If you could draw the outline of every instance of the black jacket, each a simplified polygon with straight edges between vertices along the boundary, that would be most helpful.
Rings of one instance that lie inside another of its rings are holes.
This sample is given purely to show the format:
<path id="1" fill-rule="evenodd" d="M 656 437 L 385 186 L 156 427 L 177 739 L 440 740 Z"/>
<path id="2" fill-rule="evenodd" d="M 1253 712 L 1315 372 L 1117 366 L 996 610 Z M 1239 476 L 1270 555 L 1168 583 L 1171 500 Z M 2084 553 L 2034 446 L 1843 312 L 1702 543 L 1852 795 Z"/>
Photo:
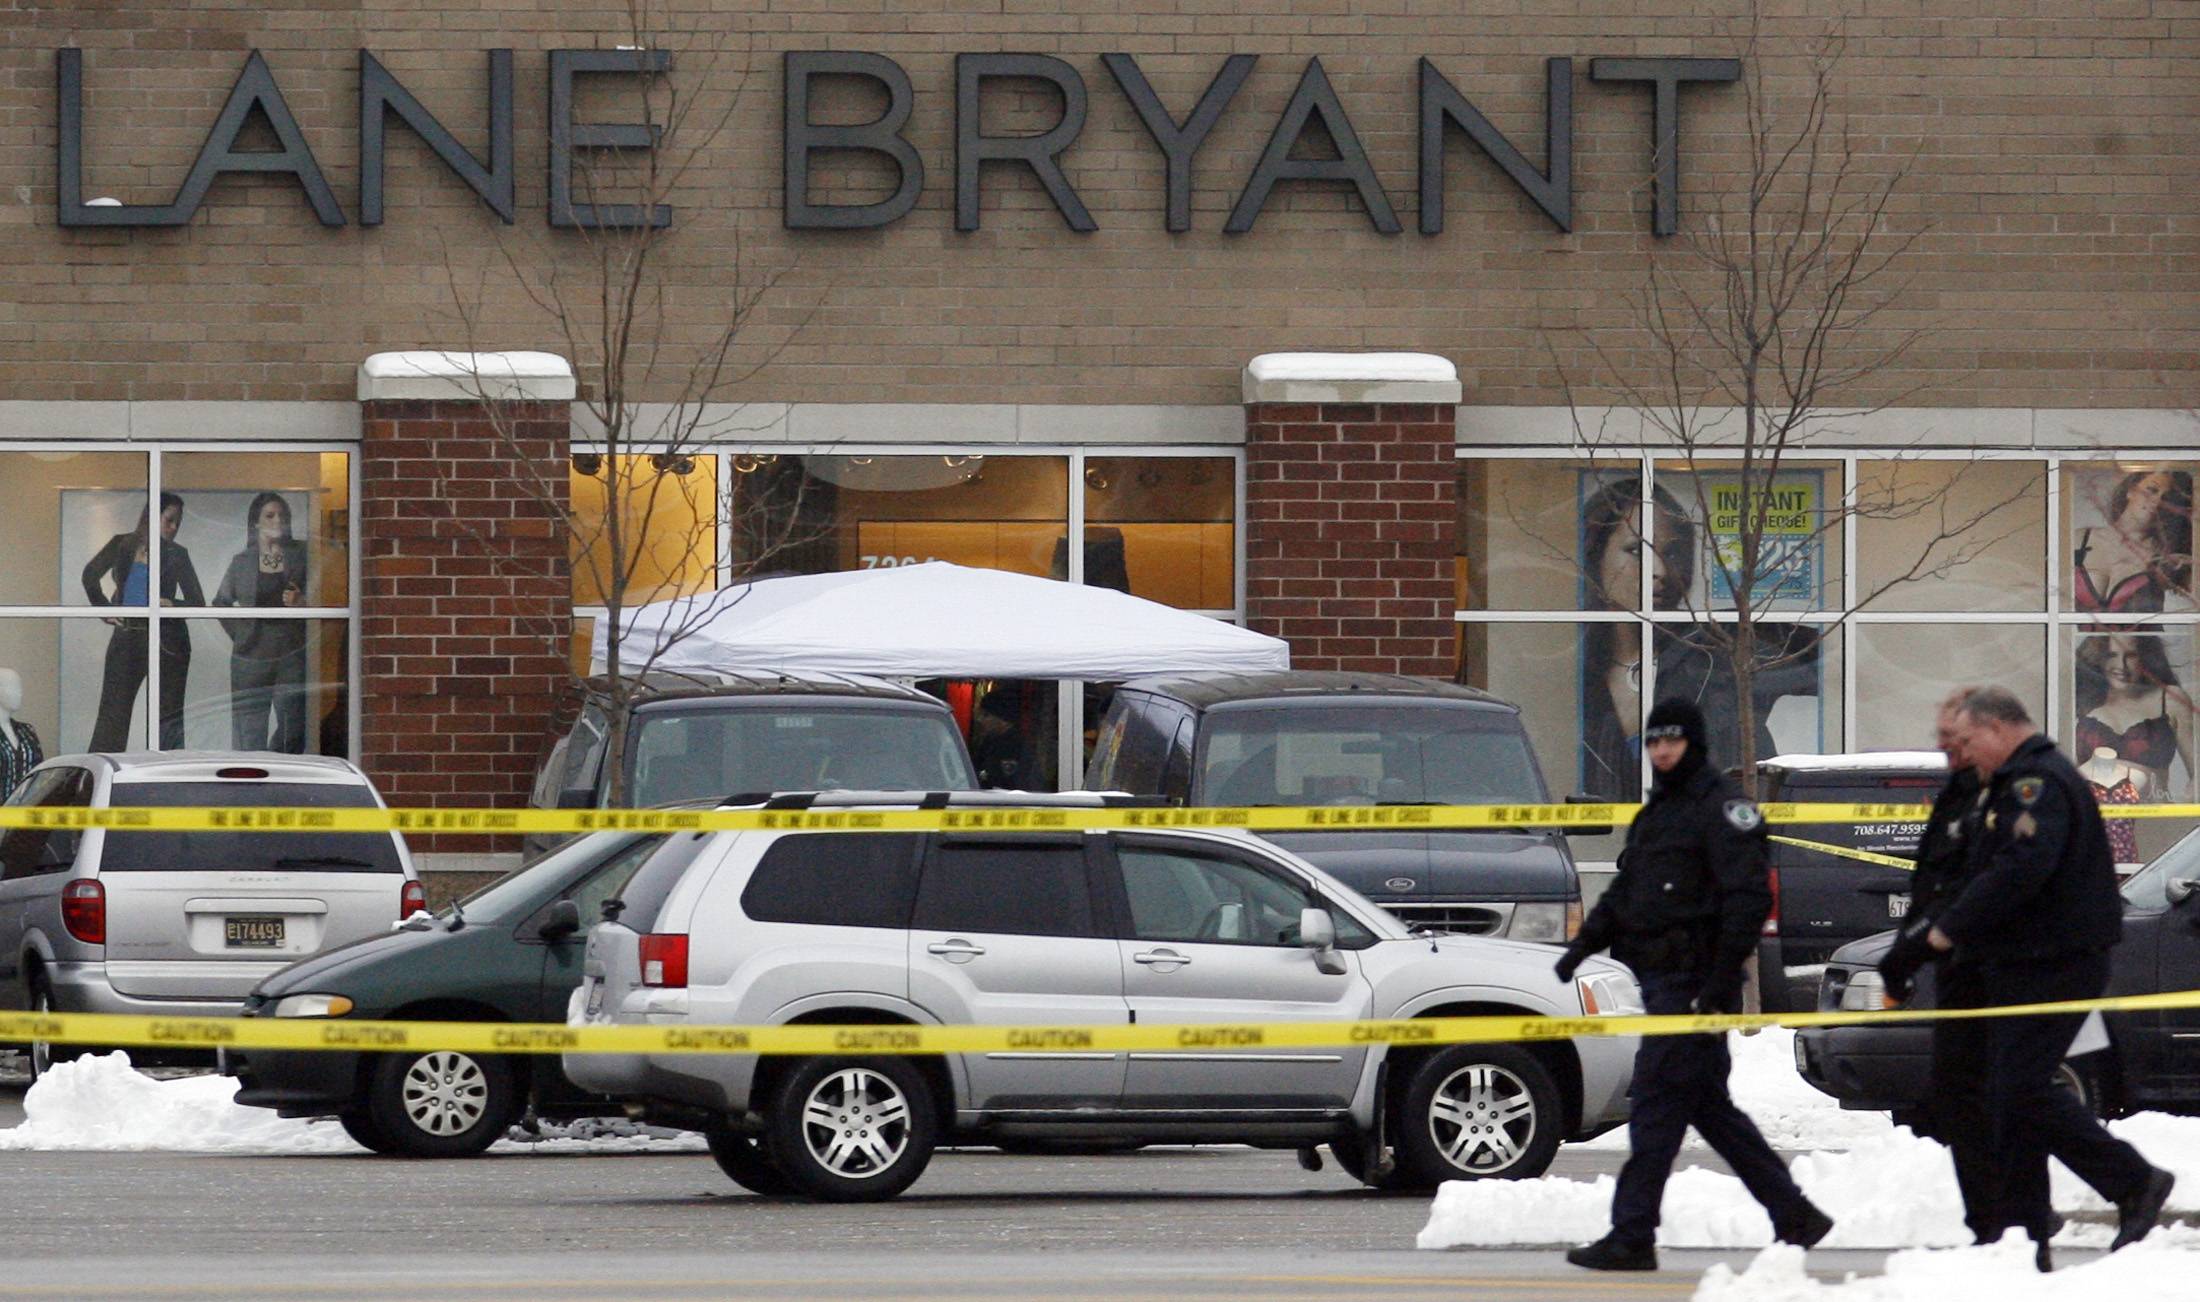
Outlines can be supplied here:
<path id="1" fill-rule="evenodd" d="M 89 561 L 80 576 L 90 605 L 106 607 L 119 606 L 137 549 L 137 536 L 134 531 L 113 535 Z M 185 608 L 206 605 L 199 579 L 186 548 L 165 538 L 161 542 L 162 596 Z M 162 623 L 164 652 L 189 654 L 188 630 L 180 619 Z"/>
<path id="2" fill-rule="evenodd" d="M 1953 773 L 1935 799 L 1918 847 L 1911 906 L 1912 917 L 1937 918 L 1960 894 L 1971 874 L 1970 850 L 1982 817 L 1979 806 L 1982 784 L 1975 770 L 1967 767 Z"/>
<path id="3" fill-rule="evenodd" d="M 1734 981 L 1754 949 L 1772 904 L 1767 863 L 1766 831 L 1761 814 L 1732 781 L 1704 766 L 1670 788 L 1658 787 L 1630 825 L 1617 876 L 1584 922 L 1574 946 L 1587 954 L 1610 948 L 1614 957 L 1645 974 L 1687 973 L 1717 984 Z"/>
<path id="4" fill-rule="evenodd" d="M 233 641 L 233 656 L 266 661 L 302 651 L 306 641 L 306 624 L 300 620 L 225 618 L 221 622 Z M 261 577 L 257 548 L 248 547 L 232 556 L 211 605 L 249 607 L 261 604 L 258 592 Z M 269 588 L 276 590 L 293 586 L 300 590 L 302 602 L 307 588 L 307 551 L 304 544 L 288 539 L 281 544 L 283 570 L 270 576 Z M 279 599 L 263 603 L 269 606 L 279 605 Z"/>
<path id="5" fill-rule="evenodd" d="M 1984 816 L 1971 843 L 1969 879 L 1955 900 L 1938 916 L 1937 925 L 1954 943 L 1959 960 L 1988 962 L 2052 959 L 2106 951 L 2121 938 L 2122 908 L 2112 858 L 2098 807 L 2084 780 L 2048 738 L 2037 733 L 2018 747 L 1988 782 Z"/>

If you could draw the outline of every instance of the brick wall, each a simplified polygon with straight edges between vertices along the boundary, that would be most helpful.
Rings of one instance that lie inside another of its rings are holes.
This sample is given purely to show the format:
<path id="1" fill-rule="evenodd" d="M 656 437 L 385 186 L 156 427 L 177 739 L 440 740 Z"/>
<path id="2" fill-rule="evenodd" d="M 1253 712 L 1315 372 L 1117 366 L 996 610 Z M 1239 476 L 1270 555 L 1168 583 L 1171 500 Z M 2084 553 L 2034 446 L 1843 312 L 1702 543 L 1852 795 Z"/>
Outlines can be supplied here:
<path id="1" fill-rule="evenodd" d="M 1454 661 L 1453 582 L 1457 511 L 1452 404 L 1318 404 L 1254 403 L 1247 406 L 1247 615 L 1251 627 L 1290 641 L 1293 667 L 1447 675 Z"/>
<path id="2" fill-rule="evenodd" d="M 363 404 L 360 632 L 361 641 L 362 765 L 392 806 L 520 806 L 570 674 L 566 657 L 571 628 L 566 540 L 554 509 L 526 486 L 537 482 L 563 494 L 568 441 L 569 403 L 508 403 L 505 435 L 471 402 L 370 401 Z M 417 837 L 415 852 L 473 853 L 517 849 L 516 838 Z M 533 475 L 524 467 L 550 467 L 553 473 Z"/>

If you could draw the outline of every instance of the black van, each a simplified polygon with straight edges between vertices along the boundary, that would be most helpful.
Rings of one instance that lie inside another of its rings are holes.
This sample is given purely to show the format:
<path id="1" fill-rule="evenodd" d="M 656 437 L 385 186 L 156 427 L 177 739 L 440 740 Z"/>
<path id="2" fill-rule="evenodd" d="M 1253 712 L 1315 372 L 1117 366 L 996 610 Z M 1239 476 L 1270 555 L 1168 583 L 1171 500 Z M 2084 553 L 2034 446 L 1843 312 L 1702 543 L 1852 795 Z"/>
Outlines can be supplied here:
<path id="1" fill-rule="evenodd" d="M 636 685 L 624 714 L 615 709 L 601 679 L 592 681 L 576 719 L 540 762 L 529 801 L 534 808 L 595 808 L 608 804 L 612 783 L 606 759 L 614 729 L 625 728 L 626 806 L 638 809 L 679 801 L 778 791 L 835 789 L 913 791 L 976 790 L 977 776 L 956 718 L 942 701 L 912 687 L 856 675 L 660 675 Z M 566 838 L 528 837 L 531 853 Z"/>
<path id="2" fill-rule="evenodd" d="M 1760 988 L 1766 1012 L 1808 1011 L 1816 1008 L 1819 982 L 1831 953 L 1845 944 L 1888 928 L 1904 916 L 1910 901 L 1906 871 L 1791 843 L 1801 841 L 1912 860 L 1925 828 L 1922 820 L 1872 823 L 1788 824 L 1774 827 L 1770 858 L 1775 886 L 1775 907 L 1759 949 Z M 1759 762 L 1759 794 L 1767 802 L 1930 804 L 1947 778 L 1945 758 L 1935 751 L 1780 756 Z"/>
<path id="3" fill-rule="evenodd" d="M 1280 670 L 1272 673 L 1164 676 L 1135 680 L 1118 688 L 1099 728 L 1085 783 L 1088 789 L 1158 796 L 1198 807 L 1546 803 L 1549 793 L 1516 707 L 1475 689 L 1401 675 Z M 1411 926 L 1561 944 L 1577 931 L 1581 916 L 1580 879 L 1560 831 L 1511 830 L 1370 831 L 1265 832 L 1266 837 L 1334 874 Z"/>

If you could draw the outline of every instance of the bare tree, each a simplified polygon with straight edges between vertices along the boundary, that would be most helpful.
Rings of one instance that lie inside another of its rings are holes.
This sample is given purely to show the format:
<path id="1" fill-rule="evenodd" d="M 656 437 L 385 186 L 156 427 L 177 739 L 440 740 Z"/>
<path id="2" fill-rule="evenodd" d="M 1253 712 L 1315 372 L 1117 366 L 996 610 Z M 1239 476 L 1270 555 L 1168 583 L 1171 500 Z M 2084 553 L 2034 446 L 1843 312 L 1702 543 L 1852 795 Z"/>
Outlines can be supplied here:
<path id="1" fill-rule="evenodd" d="M 1910 166 L 1861 147 L 1834 102 L 1842 44 L 1837 30 L 1792 49 L 1766 39 L 1753 12 L 1739 35 L 1743 113 L 1739 158 L 1710 184 L 1691 189 L 1682 229 L 1650 257 L 1645 279 L 1613 326 L 1570 331 L 1593 360 L 1612 415 L 1588 417 L 1558 340 L 1545 335 L 1566 390 L 1578 444 L 1591 449 L 1632 441 L 1664 448 L 1666 467 L 1656 490 L 1635 479 L 1636 498 L 1610 506 L 1610 526 L 1627 536 L 1647 571 L 1660 563 L 1674 572 L 1662 580 L 1646 573 L 1638 592 L 1604 592 L 1604 576 L 1566 540 L 1565 558 L 1587 570 L 1585 589 L 1608 610 L 1686 611 L 1693 618 L 1634 625 L 1636 659 L 1690 682 L 1715 715 L 1731 708 L 1744 782 L 1754 786 L 1762 706 L 1781 675 L 1816 667 L 1824 634 L 1898 585 L 1947 575 L 2021 527 L 2004 509 L 2037 490 L 2037 482 L 1980 500 L 1951 492 L 1961 479 L 1890 473 L 1851 487 L 1836 501 L 1807 487 L 1812 443 L 1910 396 L 1887 385 L 1919 334 L 1895 317 L 1907 283 L 1900 265 L 1923 231 L 1919 223 L 1897 219 L 1896 197 Z M 1867 520 L 1906 520 L 1925 541 L 1904 558 L 1873 557 L 1874 578 L 1849 602 L 1815 558 L 1838 546 L 1843 531 Z"/>
<path id="2" fill-rule="evenodd" d="M 623 31 L 575 91 L 575 120 L 639 125 L 648 144 L 572 148 L 567 184 L 549 187 L 550 228 L 506 230 L 487 262 L 469 268 L 446 248 L 443 272 L 471 359 L 500 336 L 554 340 L 575 369 L 574 438 L 598 450 L 549 458 L 519 412 L 495 397 L 500 377 L 472 372 L 469 382 L 522 490 L 567 541 L 575 606 L 598 608 L 598 665 L 576 673 L 585 692 L 617 716 L 663 660 L 744 594 L 743 580 L 776 567 L 787 550 L 805 541 L 804 476 L 770 457 L 748 458 L 721 483 L 708 449 L 764 427 L 735 396 L 800 330 L 805 314 L 797 307 L 790 322 L 764 321 L 761 311 L 792 266 L 750 259 L 739 214 L 718 197 L 732 164 L 721 152 L 752 71 L 753 51 L 739 34 L 678 24 L 649 0 L 630 0 Z M 612 804 L 627 800 L 621 728 L 607 757 Z M 643 604 L 668 601 L 660 627 L 630 638 L 627 619 Z M 544 637 L 562 638 L 567 620 L 545 618 Z"/>

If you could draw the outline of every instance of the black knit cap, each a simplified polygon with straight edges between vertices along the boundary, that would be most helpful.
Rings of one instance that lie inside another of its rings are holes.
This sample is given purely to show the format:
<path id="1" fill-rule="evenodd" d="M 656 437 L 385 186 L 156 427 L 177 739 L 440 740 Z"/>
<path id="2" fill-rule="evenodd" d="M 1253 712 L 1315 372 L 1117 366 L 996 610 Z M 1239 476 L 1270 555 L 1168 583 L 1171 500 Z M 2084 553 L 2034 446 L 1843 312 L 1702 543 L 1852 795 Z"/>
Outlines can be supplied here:
<path id="1" fill-rule="evenodd" d="M 1645 744 L 1663 737 L 1679 736 L 1687 741 L 1688 748 L 1681 761 L 1670 774 L 1652 774 L 1657 785 L 1686 778 L 1709 759 L 1705 719 L 1698 705 L 1683 698 L 1669 697 L 1658 701 L 1649 715 L 1642 735 Z"/>

